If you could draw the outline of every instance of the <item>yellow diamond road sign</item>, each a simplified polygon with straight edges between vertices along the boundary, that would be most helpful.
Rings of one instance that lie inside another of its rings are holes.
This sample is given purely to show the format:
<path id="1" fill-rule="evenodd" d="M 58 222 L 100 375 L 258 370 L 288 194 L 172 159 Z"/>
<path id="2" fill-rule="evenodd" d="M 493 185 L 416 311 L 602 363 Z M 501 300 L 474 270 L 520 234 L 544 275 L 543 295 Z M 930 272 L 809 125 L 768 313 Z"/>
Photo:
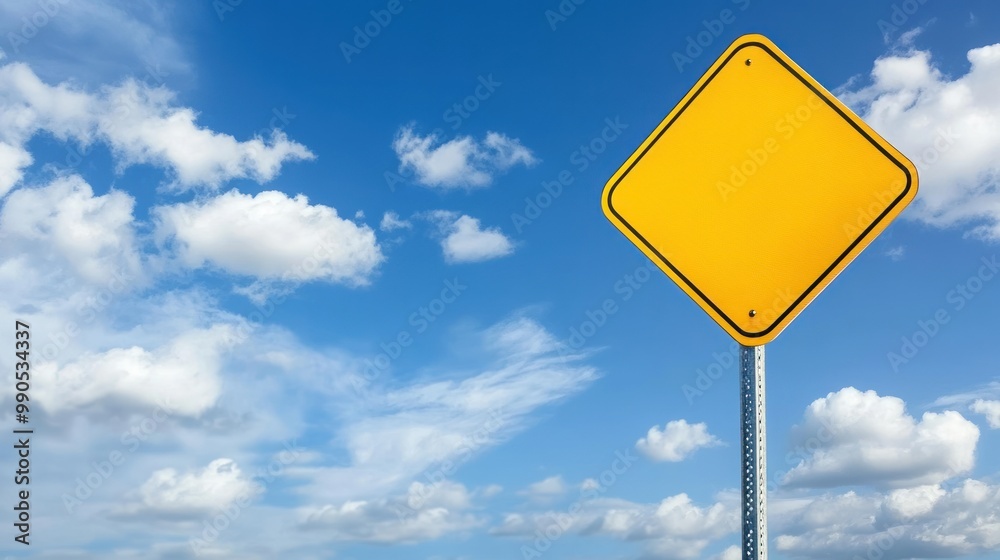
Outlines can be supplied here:
<path id="1" fill-rule="evenodd" d="M 611 178 L 602 194 L 605 216 L 742 345 L 755 346 L 769 342 L 845 268 L 917 195 L 917 172 L 914 165 L 762 35 L 746 35 L 735 41 Z"/>

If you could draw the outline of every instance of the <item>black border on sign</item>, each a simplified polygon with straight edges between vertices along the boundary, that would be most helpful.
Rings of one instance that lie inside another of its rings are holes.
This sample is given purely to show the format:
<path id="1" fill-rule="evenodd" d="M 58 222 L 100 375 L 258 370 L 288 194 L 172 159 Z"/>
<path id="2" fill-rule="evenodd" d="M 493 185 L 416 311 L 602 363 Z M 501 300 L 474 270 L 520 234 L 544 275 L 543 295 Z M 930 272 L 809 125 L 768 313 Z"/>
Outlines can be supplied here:
<path id="1" fill-rule="evenodd" d="M 906 166 L 891 154 L 833 102 L 829 97 L 819 90 L 795 69 L 779 56 L 767 45 L 758 41 L 751 41 L 738 46 L 704 82 L 698 89 L 615 182 L 607 192 L 607 205 L 611 212 L 651 251 L 692 290 L 734 329 L 742 335 L 751 338 L 766 336 L 780 324 L 850 253 L 906 196 L 912 188 L 912 176 Z M 764 330 L 757 332 L 748 332 L 742 329 L 667 259 L 615 210 L 612 199 L 615 190 L 619 184 L 716 76 L 742 49 L 754 46 L 760 47 L 840 115 L 886 157 L 902 170 L 906 177 L 906 185 L 902 192 L 847 248 L 793 303 Z"/>

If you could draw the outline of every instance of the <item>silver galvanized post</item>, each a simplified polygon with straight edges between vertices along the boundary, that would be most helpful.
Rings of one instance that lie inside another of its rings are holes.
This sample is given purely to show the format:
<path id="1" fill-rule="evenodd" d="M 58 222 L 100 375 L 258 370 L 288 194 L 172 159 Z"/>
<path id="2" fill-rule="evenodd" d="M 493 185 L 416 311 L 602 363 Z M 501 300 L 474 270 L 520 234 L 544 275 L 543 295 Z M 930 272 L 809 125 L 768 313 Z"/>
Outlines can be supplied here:
<path id="1" fill-rule="evenodd" d="M 764 346 L 749 347 L 740 345 L 741 428 L 742 452 L 742 560 L 765 560 L 767 556 L 766 495 L 766 463 Z"/>

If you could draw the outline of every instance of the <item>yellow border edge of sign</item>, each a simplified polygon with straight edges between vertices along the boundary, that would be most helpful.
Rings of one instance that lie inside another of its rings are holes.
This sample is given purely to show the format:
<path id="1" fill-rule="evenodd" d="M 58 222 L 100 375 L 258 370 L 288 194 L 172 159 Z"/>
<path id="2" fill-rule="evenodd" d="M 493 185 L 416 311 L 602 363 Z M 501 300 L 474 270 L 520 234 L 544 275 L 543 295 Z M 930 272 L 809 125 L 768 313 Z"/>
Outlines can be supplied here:
<path id="1" fill-rule="evenodd" d="M 758 346 L 768 343 L 778 336 L 791 321 L 828 286 L 916 197 L 919 182 L 917 168 L 911 161 L 863 120 L 852 110 L 802 68 L 767 37 L 760 34 L 747 34 L 737 38 L 716 60 L 608 180 L 602 192 L 602 208 L 606 218 L 610 221 L 638 248 L 680 287 L 690 298 L 713 318 L 715 322 L 739 343 L 746 346 Z M 707 305 L 703 305 L 704 300 L 668 267 L 648 248 L 614 215 L 609 206 L 609 195 L 612 187 L 668 125 L 675 116 L 725 62 L 731 54 L 749 43 L 759 43 L 765 45 L 811 85 L 852 120 L 893 157 L 905 167 L 911 178 L 910 188 L 900 202 L 856 244 L 814 290 L 808 293 L 767 334 L 756 337 L 746 336 L 730 327 L 725 319 Z"/>

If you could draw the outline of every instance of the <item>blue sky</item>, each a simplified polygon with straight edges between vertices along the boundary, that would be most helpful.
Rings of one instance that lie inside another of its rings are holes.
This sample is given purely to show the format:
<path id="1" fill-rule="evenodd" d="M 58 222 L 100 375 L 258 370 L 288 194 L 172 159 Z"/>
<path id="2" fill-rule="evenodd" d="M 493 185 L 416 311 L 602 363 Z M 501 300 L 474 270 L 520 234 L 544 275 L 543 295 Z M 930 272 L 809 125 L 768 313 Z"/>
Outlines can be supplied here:
<path id="1" fill-rule="evenodd" d="M 21 1 L 0 6 L 0 306 L 13 347 L 15 319 L 31 324 L 31 545 L 20 544 L 9 514 L 1 551 L 10 558 L 415 559 L 738 559 L 738 394 L 733 341 L 602 216 L 600 197 L 605 182 L 731 42 L 744 33 L 763 33 L 917 164 L 922 182 L 917 200 L 767 348 L 771 557 L 775 558 L 1000 558 L 1000 383 L 994 349 L 999 305 L 1000 167 L 1000 10 L 993 2 L 847 2 L 834 5 L 746 0 L 674 3 L 518 2 L 465 4 L 406 0 L 269 5 L 228 0 L 198 3 Z M 0 386 L 4 424 L 16 428 L 14 376 Z M 7 476 L 1 499 L 13 506 L 19 487 Z M 17 470 L 13 450 L 0 454 L 5 472 Z"/>

